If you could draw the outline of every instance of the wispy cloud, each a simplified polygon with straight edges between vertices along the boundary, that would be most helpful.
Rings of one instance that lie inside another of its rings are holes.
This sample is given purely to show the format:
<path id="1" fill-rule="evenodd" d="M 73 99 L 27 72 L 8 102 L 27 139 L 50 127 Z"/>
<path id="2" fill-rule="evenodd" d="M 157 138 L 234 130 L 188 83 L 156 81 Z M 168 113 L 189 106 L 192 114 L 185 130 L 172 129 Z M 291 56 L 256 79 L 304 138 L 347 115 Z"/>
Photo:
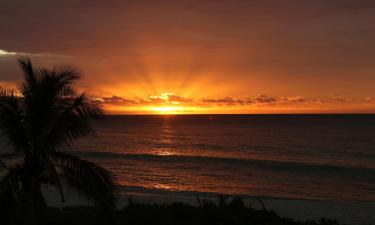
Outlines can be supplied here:
<path id="1" fill-rule="evenodd" d="M 200 100 L 200 103 L 203 104 L 207 104 L 224 105 L 244 105 L 252 103 L 252 101 L 248 99 L 241 99 L 229 97 L 225 97 L 223 98 L 205 98 Z"/>
<path id="2" fill-rule="evenodd" d="M 59 57 L 59 58 L 64 57 L 62 58 L 71 57 L 71 56 L 46 52 L 35 53 L 27 52 L 22 52 L 10 51 L 2 49 L 0 49 L 0 57 L 8 57 L 12 56 L 12 57 L 16 56 L 23 57 L 21 56 L 38 57 L 44 57 L 47 59 Z"/>
<path id="3" fill-rule="evenodd" d="M 20 53 L 8 51 L 0 49 L 0 57 L 3 56 L 11 56 L 19 54 Z"/>

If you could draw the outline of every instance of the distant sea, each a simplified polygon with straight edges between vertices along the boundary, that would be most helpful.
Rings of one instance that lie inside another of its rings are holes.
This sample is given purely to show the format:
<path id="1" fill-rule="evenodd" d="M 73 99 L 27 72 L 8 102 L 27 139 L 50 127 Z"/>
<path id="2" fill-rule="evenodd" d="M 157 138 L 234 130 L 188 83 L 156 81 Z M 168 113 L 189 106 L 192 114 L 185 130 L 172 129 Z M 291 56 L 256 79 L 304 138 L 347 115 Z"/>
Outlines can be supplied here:
<path id="1" fill-rule="evenodd" d="M 72 148 L 82 156 L 100 163 L 112 171 L 118 176 L 120 184 L 135 194 L 141 194 L 146 190 L 179 192 L 216 193 L 232 195 L 242 195 L 297 199 L 347 201 L 375 201 L 375 115 L 157 115 L 155 116 L 110 116 L 95 124 L 96 136 L 81 140 Z"/>
<path id="2" fill-rule="evenodd" d="M 340 203 L 357 203 L 372 204 L 368 216 L 374 215 L 370 211 L 374 209 L 375 195 L 375 115 L 149 115 L 145 116 L 109 116 L 94 124 L 97 134 L 79 141 L 73 146 L 66 149 L 80 156 L 97 162 L 114 172 L 118 176 L 122 196 L 146 196 L 150 197 L 165 196 L 166 199 L 175 200 L 191 197 L 220 194 L 237 195 L 246 197 L 257 196 L 263 199 L 274 199 L 320 201 Z"/>

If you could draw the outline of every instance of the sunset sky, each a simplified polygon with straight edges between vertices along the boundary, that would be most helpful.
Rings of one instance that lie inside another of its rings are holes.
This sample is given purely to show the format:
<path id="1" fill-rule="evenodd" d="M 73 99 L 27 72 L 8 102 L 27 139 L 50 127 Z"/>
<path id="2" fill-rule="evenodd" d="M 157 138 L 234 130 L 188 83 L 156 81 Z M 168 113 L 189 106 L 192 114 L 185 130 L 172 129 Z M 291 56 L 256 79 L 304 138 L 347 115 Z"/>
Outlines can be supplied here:
<path id="1" fill-rule="evenodd" d="M 131 1 L 125 0 L 66 0 L 62 1 L 40 0 L 0 1 L 0 86 L 10 88 L 20 81 L 22 76 L 15 59 L 27 55 L 37 64 L 47 66 L 55 64 L 71 64 L 83 70 L 84 78 L 78 83 L 79 89 L 86 90 L 102 102 L 107 112 L 115 114 L 174 113 L 375 113 L 375 0 L 135 0 Z"/>

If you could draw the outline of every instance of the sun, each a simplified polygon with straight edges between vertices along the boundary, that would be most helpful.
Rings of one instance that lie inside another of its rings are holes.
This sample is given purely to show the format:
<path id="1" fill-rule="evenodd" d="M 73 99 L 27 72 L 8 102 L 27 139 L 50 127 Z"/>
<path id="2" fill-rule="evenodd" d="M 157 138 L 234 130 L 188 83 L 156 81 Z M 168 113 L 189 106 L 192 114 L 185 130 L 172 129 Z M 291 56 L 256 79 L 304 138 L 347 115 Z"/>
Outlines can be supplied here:
<path id="1" fill-rule="evenodd" d="M 155 106 L 157 107 L 152 107 L 151 110 L 152 111 L 157 114 L 178 114 L 184 111 L 184 108 L 180 106 Z"/>
<path id="2" fill-rule="evenodd" d="M 130 101 L 136 105 L 120 106 L 113 106 L 108 110 L 117 111 L 123 111 L 127 110 L 128 112 L 132 112 L 135 114 L 154 114 L 163 115 L 186 114 L 193 114 L 204 113 L 205 108 L 198 106 L 194 105 L 192 100 L 188 98 L 177 95 L 172 92 L 162 92 L 162 94 L 157 95 L 153 95 L 143 98 Z M 122 100 L 122 98 L 118 97 L 114 97 L 114 100 Z"/>
<path id="3" fill-rule="evenodd" d="M 183 104 L 182 103 L 183 98 L 177 96 L 175 93 L 171 92 L 163 92 L 163 93 L 159 95 L 149 96 L 148 98 L 150 102 L 155 102 L 156 105 L 149 107 L 148 106 L 148 110 L 155 114 L 162 114 L 166 115 L 175 114 L 181 114 L 186 112 L 186 111 L 189 107 Z"/>

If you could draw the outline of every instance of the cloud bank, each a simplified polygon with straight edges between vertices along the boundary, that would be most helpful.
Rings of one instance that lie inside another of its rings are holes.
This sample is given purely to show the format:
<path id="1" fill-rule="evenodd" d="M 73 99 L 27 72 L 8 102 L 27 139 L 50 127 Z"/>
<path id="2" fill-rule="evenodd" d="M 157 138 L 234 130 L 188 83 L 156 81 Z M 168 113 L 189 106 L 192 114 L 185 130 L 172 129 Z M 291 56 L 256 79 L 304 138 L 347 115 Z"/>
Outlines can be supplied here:
<path id="1" fill-rule="evenodd" d="M 151 96 L 147 98 L 125 98 L 114 95 L 110 97 L 98 97 L 97 100 L 106 105 L 138 106 L 156 106 L 171 105 L 194 106 L 202 107 L 221 106 L 229 107 L 232 106 L 248 106 L 252 105 L 259 106 L 287 106 L 296 105 L 319 104 L 341 104 L 362 103 L 371 102 L 375 103 L 375 97 L 353 98 L 348 98 L 335 94 L 331 96 L 319 98 L 308 98 L 300 96 L 280 97 L 274 97 L 263 94 L 253 97 L 248 97 L 236 98 L 232 97 L 212 98 L 191 99 L 171 93 L 165 93 L 158 96 Z"/>

